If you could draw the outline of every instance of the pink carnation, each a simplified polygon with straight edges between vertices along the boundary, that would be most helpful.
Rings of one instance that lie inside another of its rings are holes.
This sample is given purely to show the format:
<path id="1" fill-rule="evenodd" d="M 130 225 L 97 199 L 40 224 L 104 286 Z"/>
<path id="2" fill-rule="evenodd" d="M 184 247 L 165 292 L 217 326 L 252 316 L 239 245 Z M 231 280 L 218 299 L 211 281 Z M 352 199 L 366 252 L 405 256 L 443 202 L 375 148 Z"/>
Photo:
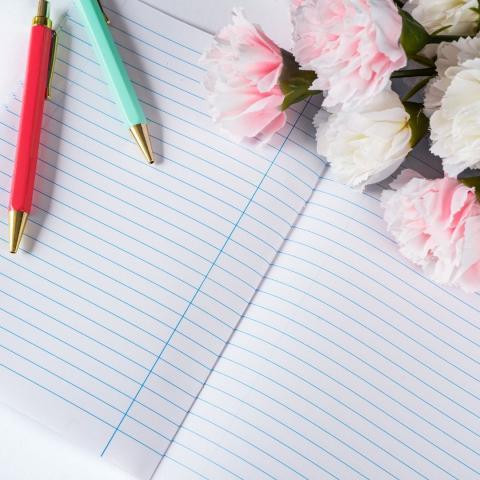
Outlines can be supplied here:
<path id="1" fill-rule="evenodd" d="M 324 103 L 324 107 L 333 107 L 342 104 L 351 104 L 373 97 L 389 84 L 391 73 L 406 66 L 407 60 L 405 52 L 399 43 L 402 27 L 402 20 L 392 0 L 304 0 L 293 10 L 294 36 L 294 55 L 303 68 L 314 70 L 319 78 L 312 84 L 312 89 L 328 91 Z"/>
<path id="2" fill-rule="evenodd" d="M 427 180 L 411 170 L 405 170 L 392 184 L 393 191 L 385 191 L 382 196 L 382 205 L 384 209 L 384 217 L 389 230 L 400 246 L 400 252 L 408 259 L 422 268 L 425 274 L 437 283 L 459 287 L 468 292 L 480 291 L 480 248 L 478 247 L 480 238 L 480 205 L 477 200 L 474 189 L 467 187 L 456 179 L 447 177 L 434 180 Z"/>
<path id="3" fill-rule="evenodd" d="M 233 23 L 222 29 L 215 38 L 213 44 L 201 59 L 201 63 L 207 67 L 207 74 L 204 84 L 207 91 L 207 97 L 214 121 L 237 141 L 249 140 L 254 143 L 267 141 L 286 124 L 286 114 L 281 109 L 284 97 L 279 85 L 279 80 L 283 66 L 283 58 L 280 48 L 258 27 L 248 22 L 240 10 L 233 10 Z"/>

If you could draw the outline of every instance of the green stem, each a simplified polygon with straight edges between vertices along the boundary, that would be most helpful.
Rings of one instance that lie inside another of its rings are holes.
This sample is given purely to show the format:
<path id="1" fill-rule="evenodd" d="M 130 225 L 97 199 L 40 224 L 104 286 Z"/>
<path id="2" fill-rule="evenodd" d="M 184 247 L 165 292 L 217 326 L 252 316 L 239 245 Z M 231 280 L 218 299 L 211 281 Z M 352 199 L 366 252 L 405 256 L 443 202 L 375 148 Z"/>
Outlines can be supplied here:
<path id="1" fill-rule="evenodd" d="M 462 38 L 466 38 L 470 36 L 449 35 L 433 35 L 435 36 L 431 36 L 428 42 L 430 44 L 438 44 L 444 42 L 450 42 L 458 40 Z"/>
<path id="2" fill-rule="evenodd" d="M 407 102 L 409 100 L 417 93 L 425 87 L 433 77 L 427 77 L 422 80 L 413 87 L 402 99 L 403 102 Z"/>
<path id="3" fill-rule="evenodd" d="M 435 76 L 437 70 L 433 67 L 428 67 L 428 68 L 401 70 L 395 72 L 394 71 L 390 78 L 399 78 L 420 77 L 428 77 Z"/>

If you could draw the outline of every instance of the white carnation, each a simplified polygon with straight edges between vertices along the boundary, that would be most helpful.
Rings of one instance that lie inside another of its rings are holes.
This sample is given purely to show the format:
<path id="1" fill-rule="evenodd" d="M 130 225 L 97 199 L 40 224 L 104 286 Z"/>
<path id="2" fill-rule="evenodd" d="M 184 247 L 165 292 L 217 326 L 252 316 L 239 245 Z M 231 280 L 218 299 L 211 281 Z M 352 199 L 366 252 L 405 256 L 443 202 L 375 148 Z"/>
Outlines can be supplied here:
<path id="1" fill-rule="evenodd" d="M 459 39 L 458 41 L 441 43 L 438 47 L 436 65 L 438 76 L 428 84 L 425 94 L 425 113 L 430 116 L 440 108 L 442 99 L 451 82 L 451 77 L 447 75 L 447 71 L 450 67 L 459 65 L 468 60 L 476 58 L 480 56 L 480 36 L 472 38 L 468 37 Z"/>
<path id="2" fill-rule="evenodd" d="M 406 8 L 418 22 L 422 24 L 430 34 L 442 28 L 447 27 L 442 33 L 446 34 L 465 35 L 470 35 L 475 33 L 478 22 L 478 14 L 471 9 L 479 7 L 478 0 L 410 0 L 407 4 Z"/>
<path id="3" fill-rule="evenodd" d="M 324 112 L 316 116 L 317 132 L 317 145 L 319 154 L 325 157 L 331 165 L 334 174 L 338 180 L 352 187 L 363 190 L 366 185 L 376 183 L 390 176 L 401 164 L 411 149 L 411 140 L 412 134 L 409 124 L 409 115 L 406 111 L 397 94 L 390 90 L 386 90 L 351 110 L 342 110 L 325 118 Z"/>
<path id="4" fill-rule="evenodd" d="M 443 158 L 443 166 L 447 175 L 456 176 L 467 168 L 480 168 L 480 117 L 478 113 L 480 108 L 480 58 L 464 61 L 461 65 L 448 68 L 445 74 L 450 83 L 442 99 L 440 108 L 431 116 L 431 133 L 432 143 L 431 152 Z"/>

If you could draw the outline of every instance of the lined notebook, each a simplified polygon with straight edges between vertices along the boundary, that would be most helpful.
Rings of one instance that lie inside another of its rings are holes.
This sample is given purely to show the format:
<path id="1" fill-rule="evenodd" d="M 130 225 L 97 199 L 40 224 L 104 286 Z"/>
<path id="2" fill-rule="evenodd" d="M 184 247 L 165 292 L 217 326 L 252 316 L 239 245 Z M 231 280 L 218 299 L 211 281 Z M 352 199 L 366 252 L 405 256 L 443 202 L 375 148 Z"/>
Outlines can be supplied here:
<path id="1" fill-rule="evenodd" d="M 185 479 L 480 479 L 479 298 L 436 286 L 398 256 L 393 240 L 384 233 L 377 191 L 358 194 L 335 182 L 316 153 L 311 119 L 320 107 L 310 102 L 293 107 L 286 126 L 262 151 L 234 144 L 218 133 L 208 118 L 200 82 L 204 73 L 197 61 L 212 37 L 165 15 L 139 0 L 103 1 L 116 40 L 147 115 L 159 161 L 153 168 L 145 164 L 123 125 L 76 10 L 70 10 L 62 27 L 52 102 L 48 104 L 42 139 L 35 204 L 24 248 L 17 258 L 6 254 L 6 241 L 0 240 L 0 399 L 70 440 L 143 479 Z M 0 117 L 0 205 L 6 210 L 20 105 L 18 92 Z M 430 176 L 437 173 L 424 160 L 412 158 L 410 163 Z M 1 221 L 0 239 L 8 238 L 6 222 Z"/>

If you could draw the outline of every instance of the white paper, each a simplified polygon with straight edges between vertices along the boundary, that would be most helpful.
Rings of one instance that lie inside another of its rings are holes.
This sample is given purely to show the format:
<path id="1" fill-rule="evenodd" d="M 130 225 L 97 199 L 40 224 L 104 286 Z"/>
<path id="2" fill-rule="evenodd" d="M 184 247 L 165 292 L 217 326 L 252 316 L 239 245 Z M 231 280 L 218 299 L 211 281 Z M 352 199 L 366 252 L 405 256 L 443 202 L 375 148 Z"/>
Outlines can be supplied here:
<path id="1" fill-rule="evenodd" d="M 328 173 L 319 185 L 238 328 L 161 465 L 158 477 L 177 480 L 284 479 L 477 479 L 480 475 L 480 385 L 479 370 L 480 348 L 479 297 L 435 285 L 399 256 L 396 245 L 386 233 L 377 194 L 371 190 L 361 195 L 334 181 Z M 424 160 L 409 163 L 434 175 L 436 166 L 426 167 Z"/>
<path id="2" fill-rule="evenodd" d="M 112 30 L 149 121 L 158 163 L 148 167 L 123 124 L 77 11 L 72 7 L 61 32 L 52 101 L 47 105 L 32 215 L 20 254 L 14 257 L 7 253 L 7 222 L 0 223 L 0 400 L 141 478 L 150 478 L 194 401 L 284 239 L 315 186 L 322 163 L 313 152 L 305 148 L 302 126 L 310 121 L 299 116 L 306 104 L 291 112 L 288 126 L 260 153 L 235 144 L 219 134 L 209 119 L 200 82 L 205 72 L 197 63 L 212 37 L 171 18 L 137 0 L 102 2 L 112 22 Z M 18 92 L 0 119 L 0 204 L 6 213 L 21 96 Z"/>

